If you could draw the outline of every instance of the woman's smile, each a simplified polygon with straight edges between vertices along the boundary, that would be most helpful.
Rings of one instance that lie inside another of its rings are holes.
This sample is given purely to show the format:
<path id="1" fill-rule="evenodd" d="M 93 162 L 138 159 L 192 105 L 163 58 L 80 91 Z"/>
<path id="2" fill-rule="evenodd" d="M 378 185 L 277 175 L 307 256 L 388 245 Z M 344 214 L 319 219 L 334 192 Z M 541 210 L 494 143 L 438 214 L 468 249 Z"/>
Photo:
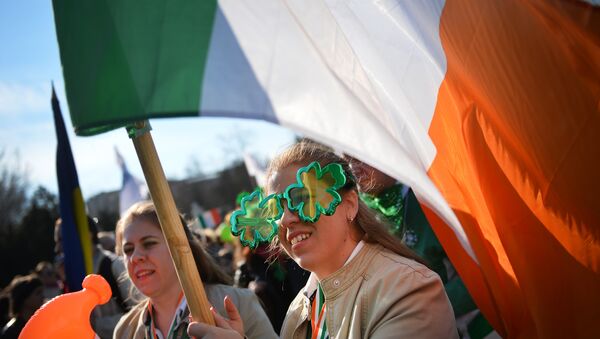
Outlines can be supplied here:
<path id="1" fill-rule="evenodd" d="M 292 245 L 292 246 L 298 243 L 307 239 L 311 236 L 311 233 L 303 233 L 293 236 L 293 238 L 289 239 L 289 241 Z"/>
<path id="2" fill-rule="evenodd" d="M 135 272 L 135 277 L 139 282 L 143 282 L 149 279 L 155 272 L 155 270 L 147 269 L 140 269 Z"/>
<path id="3" fill-rule="evenodd" d="M 317 239 L 312 237 L 314 233 L 308 232 L 304 232 L 296 235 L 290 238 L 289 242 L 291 246 L 290 248 L 294 256 L 299 256 L 305 253 L 310 250 L 310 249 Z"/>

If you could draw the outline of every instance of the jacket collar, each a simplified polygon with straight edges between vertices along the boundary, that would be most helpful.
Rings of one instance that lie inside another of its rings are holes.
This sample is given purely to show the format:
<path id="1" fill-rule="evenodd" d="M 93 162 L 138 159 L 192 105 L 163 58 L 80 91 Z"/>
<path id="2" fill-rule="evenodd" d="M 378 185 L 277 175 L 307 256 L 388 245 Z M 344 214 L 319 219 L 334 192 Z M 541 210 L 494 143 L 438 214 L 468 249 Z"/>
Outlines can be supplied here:
<path id="1" fill-rule="evenodd" d="M 319 281 L 314 273 L 311 273 L 307 282 L 303 290 L 304 295 L 310 299 L 315 292 Z M 365 242 L 361 240 L 355 247 L 350 255 L 347 259 L 343 266 L 346 266 L 361 250 L 365 246 Z"/>
<path id="2" fill-rule="evenodd" d="M 326 301 L 332 301 L 339 297 L 343 292 L 351 286 L 354 281 L 365 275 L 365 272 L 369 267 L 370 262 L 381 248 L 381 245 L 375 244 L 363 243 L 363 247 L 354 250 L 358 253 L 353 253 L 344 266 L 327 278 L 322 280 L 321 283 Z M 297 329 L 308 319 L 311 307 L 309 298 L 310 294 L 300 293 L 302 307 L 295 311 L 300 313 L 293 328 Z M 309 291 L 311 282 L 311 277 L 305 286 L 304 292 Z M 311 275 L 313 279 L 314 288 L 316 289 L 316 278 Z"/>
<path id="3" fill-rule="evenodd" d="M 372 244 L 361 242 L 363 244 L 362 248 L 355 248 L 356 253 L 352 254 L 345 265 L 335 272 L 320 282 L 327 300 L 333 300 L 346 290 L 355 280 L 363 276 L 368 267 L 369 263 L 373 258 L 381 246 L 377 244 Z M 316 289 L 316 278 L 311 274 L 302 294 L 304 304 L 307 306 L 310 304 L 309 296 L 310 288 Z M 305 310 L 311 307 L 304 307 Z"/>
<path id="4" fill-rule="evenodd" d="M 381 246 L 377 244 L 371 244 L 365 243 L 363 249 L 345 265 L 331 275 L 320 282 L 327 301 L 328 300 L 334 300 L 354 283 L 358 279 L 364 276 L 365 271 L 369 268 L 369 264 L 377 252 L 377 248 Z"/>

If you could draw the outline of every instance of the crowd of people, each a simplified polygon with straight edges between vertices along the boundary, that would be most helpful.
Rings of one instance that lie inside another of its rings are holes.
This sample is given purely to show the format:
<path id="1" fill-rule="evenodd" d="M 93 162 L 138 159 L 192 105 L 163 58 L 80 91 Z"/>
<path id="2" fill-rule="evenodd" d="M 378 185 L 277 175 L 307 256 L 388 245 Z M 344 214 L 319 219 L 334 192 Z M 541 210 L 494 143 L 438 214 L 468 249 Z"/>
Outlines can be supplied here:
<path id="1" fill-rule="evenodd" d="M 239 235 L 239 225 L 250 228 L 237 212 L 228 214 L 217 232 L 189 225 L 181 215 L 181 221 L 215 318 L 216 326 L 192 322 L 152 201 L 134 204 L 117 223 L 115 233 L 100 232 L 96 220 L 88 218 L 92 240 L 94 272 L 103 276 L 111 288 L 113 297 L 107 304 L 96 307 L 90 320 L 93 328 L 100 338 L 300 338 L 457 338 L 482 337 L 492 331 L 472 300 L 420 209 L 412 190 L 381 172 L 351 157 L 338 155 L 330 149 L 309 140 L 302 140 L 272 160 L 267 175 L 267 185 L 259 193 L 265 204 L 279 208 L 264 215 L 263 225 L 273 225 L 275 231 L 270 242 L 260 244 L 255 248 L 246 247 L 232 233 Z M 66 291 L 61 236 L 61 220 L 55 224 L 56 259 L 54 263 L 41 262 L 30 275 L 15 278 L 2 294 L 2 330 L 0 338 L 16 338 L 28 319 L 44 302 Z"/>

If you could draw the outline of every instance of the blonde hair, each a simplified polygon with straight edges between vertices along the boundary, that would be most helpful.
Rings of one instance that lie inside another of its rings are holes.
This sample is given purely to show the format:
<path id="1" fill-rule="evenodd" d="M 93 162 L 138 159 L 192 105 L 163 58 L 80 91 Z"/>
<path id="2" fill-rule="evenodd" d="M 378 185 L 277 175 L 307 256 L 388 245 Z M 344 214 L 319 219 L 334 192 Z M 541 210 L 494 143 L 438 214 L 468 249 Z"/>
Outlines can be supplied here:
<path id="1" fill-rule="evenodd" d="M 267 183 L 274 173 L 293 165 L 305 166 L 316 160 L 323 167 L 331 163 L 337 163 L 341 165 L 348 178 L 348 182 L 342 189 L 342 194 L 351 190 L 358 192 L 356 185 L 356 181 L 352 173 L 348 162 L 341 157 L 335 154 L 333 150 L 325 146 L 308 139 L 303 139 L 290 147 L 271 161 L 267 173 Z M 373 210 L 372 210 L 359 199 L 359 203 L 358 212 L 352 224 L 362 236 L 362 240 L 367 243 L 378 244 L 395 253 L 404 257 L 412 259 L 425 265 L 425 261 L 416 254 L 389 232 L 389 225 L 385 222 L 380 221 Z M 271 248 L 280 251 L 279 241 L 277 237 L 272 243 Z"/>
<path id="2" fill-rule="evenodd" d="M 197 267 L 204 284 L 224 284 L 231 285 L 231 278 L 219 268 L 212 258 L 205 252 L 200 243 L 187 226 L 183 216 L 179 215 Z M 122 240 L 123 242 L 123 234 L 125 227 L 132 224 L 135 220 L 143 220 L 151 223 L 160 229 L 160 224 L 154 204 L 150 201 L 146 201 L 137 203 L 130 207 L 126 213 L 117 223 L 115 234 L 116 241 L 115 250 L 118 255 L 123 255 Z"/>

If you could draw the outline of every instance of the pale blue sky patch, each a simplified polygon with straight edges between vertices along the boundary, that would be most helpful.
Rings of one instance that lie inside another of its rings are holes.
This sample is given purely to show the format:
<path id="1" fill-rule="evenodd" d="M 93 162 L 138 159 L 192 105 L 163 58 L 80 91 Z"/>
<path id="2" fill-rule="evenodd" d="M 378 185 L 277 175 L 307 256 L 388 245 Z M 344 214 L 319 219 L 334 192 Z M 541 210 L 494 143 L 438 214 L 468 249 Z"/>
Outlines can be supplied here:
<path id="1" fill-rule="evenodd" d="M 48 106 L 48 98 L 51 92 L 47 83 L 45 84 L 40 83 L 34 84 L 14 83 L 0 82 L 0 117 L 9 119 L 21 116 L 38 113 L 44 111 Z"/>

